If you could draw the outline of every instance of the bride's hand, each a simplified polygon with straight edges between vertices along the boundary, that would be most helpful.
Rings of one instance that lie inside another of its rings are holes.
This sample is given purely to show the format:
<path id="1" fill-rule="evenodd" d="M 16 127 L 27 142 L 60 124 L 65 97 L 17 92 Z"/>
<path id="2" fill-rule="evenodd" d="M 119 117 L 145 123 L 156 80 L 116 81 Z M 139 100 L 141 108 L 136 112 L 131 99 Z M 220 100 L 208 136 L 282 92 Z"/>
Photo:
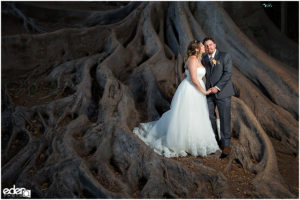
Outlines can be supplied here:
<path id="1" fill-rule="evenodd" d="M 211 89 L 208 89 L 205 93 L 205 95 L 208 95 L 212 92 Z"/>

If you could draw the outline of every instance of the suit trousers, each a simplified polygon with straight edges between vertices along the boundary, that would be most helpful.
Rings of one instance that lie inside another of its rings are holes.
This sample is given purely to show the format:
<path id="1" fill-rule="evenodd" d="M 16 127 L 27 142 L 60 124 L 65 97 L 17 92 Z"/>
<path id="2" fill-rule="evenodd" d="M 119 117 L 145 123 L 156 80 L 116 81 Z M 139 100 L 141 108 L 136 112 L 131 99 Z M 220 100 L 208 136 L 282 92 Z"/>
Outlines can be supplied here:
<path id="1" fill-rule="evenodd" d="M 223 147 L 228 147 L 230 146 L 231 128 L 231 96 L 229 97 L 224 98 L 220 99 L 217 99 L 214 94 L 212 94 L 207 96 L 207 99 L 209 111 L 209 115 L 212 126 L 213 129 L 216 137 L 217 142 Z M 216 106 L 217 106 L 220 118 L 220 130 L 221 140 L 220 140 L 217 129 L 216 116 L 215 110 Z"/>

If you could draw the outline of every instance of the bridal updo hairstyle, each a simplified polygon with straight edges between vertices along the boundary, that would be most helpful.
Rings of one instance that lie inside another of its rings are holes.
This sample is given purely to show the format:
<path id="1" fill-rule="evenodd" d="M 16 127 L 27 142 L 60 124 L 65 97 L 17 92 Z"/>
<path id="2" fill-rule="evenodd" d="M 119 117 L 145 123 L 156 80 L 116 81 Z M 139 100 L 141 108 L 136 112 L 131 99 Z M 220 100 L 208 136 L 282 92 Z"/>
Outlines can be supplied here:
<path id="1" fill-rule="evenodd" d="M 193 42 L 192 40 L 188 46 L 187 50 L 187 54 L 185 58 L 184 59 L 185 63 L 187 61 L 190 56 L 194 55 L 199 59 L 201 60 L 202 56 L 202 53 L 200 47 L 201 41 L 195 40 L 193 40 Z"/>

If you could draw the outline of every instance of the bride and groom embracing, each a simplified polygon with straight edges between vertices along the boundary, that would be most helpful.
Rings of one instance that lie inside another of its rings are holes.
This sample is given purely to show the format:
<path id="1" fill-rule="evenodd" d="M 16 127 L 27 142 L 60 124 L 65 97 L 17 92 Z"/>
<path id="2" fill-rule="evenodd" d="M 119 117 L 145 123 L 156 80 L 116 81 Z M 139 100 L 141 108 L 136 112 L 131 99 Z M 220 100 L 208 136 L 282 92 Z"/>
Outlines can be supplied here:
<path id="1" fill-rule="evenodd" d="M 194 156 L 205 156 L 209 154 L 214 153 L 220 149 L 222 150 L 221 158 L 227 157 L 230 152 L 230 130 L 231 118 L 230 114 L 231 104 L 231 98 L 234 94 L 233 84 L 231 80 L 232 70 L 232 60 L 230 54 L 216 50 L 216 42 L 212 38 L 208 37 L 201 42 L 196 40 L 189 43 L 187 50 L 187 55 L 185 59 L 185 77 L 178 87 L 174 95 L 171 103 L 170 110 L 164 113 L 159 120 L 141 124 L 133 129 L 134 133 L 157 153 L 166 157 L 170 157 L 187 156 L 188 153 Z M 215 111 L 217 105 L 220 118 L 220 132 L 221 138 L 219 137 Z M 205 75 L 206 83 L 202 80 Z"/>

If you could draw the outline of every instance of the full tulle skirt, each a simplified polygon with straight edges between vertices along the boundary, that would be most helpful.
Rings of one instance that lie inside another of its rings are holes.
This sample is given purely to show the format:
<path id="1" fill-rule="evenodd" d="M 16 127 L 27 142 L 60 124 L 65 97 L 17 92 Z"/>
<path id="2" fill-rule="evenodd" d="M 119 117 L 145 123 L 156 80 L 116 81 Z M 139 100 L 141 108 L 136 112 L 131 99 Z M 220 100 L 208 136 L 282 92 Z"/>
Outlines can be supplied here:
<path id="1" fill-rule="evenodd" d="M 216 152 L 219 148 L 210 122 L 206 96 L 196 89 L 189 77 L 181 82 L 175 93 L 171 103 L 170 110 L 164 113 L 159 120 L 146 123 L 141 123 L 139 127 L 135 127 L 133 131 L 137 136 L 153 149 L 157 153 L 166 157 L 172 157 L 185 156 L 188 154 L 195 156 L 204 156 Z M 204 81 L 200 80 L 202 87 L 205 88 Z"/>

